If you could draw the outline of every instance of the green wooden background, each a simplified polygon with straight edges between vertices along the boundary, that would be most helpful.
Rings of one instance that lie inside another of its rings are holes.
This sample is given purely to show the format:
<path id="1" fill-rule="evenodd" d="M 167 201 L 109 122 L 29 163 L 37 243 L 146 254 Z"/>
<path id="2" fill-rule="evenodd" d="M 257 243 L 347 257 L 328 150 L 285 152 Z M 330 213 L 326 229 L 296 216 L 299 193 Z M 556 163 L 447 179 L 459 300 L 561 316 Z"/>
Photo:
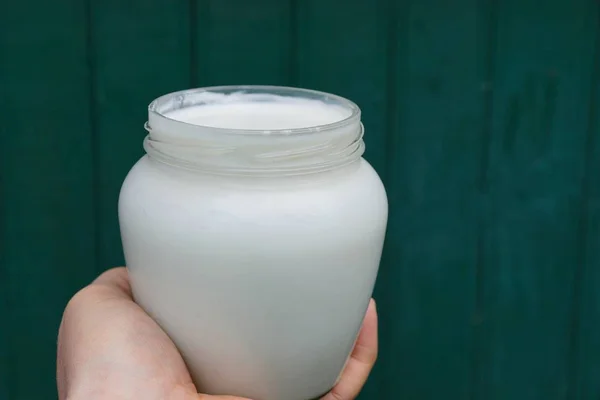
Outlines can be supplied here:
<path id="1" fill-rule="evenodd" d="M 356 101 L 363 108 L 368 158 L 385 180 L 390 202 L 389 232 L 376 295 L 381 316 L 381 357 L 361 399 L 435 400 L 440 399 L 499 400 L 599 399 L 600 395 L 600 147 L 600 3 L 596 0 L 107 0 L 0 1 L 0 400 L 55 399 L 54 364 L 56 333 L 62 309 L 71 295 L 104 269 L 123 263 L 116 212 L 118 190 L 127 171 L 141 154 L 147 103 L 160 94 L 190 87 L 220 84 L 276 84 L 300 86 L 334 92 Z"/>

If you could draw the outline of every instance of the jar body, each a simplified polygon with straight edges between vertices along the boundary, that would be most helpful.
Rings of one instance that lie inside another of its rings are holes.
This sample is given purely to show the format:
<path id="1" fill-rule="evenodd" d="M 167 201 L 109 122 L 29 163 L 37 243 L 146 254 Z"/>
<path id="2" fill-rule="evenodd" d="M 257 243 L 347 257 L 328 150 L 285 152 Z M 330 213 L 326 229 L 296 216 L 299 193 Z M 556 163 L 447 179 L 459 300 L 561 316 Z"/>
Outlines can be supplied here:
<path id="1" fill-rule="evenodd" d="M 320 173 L 288 177 L 223 177 L 174 167 L 145 156 L 131 170 L 122 187 L 119 203 L 119 217 L 125 256 L 135 300 L 160 324 L 180 350 L 199 390 L 205 393 L 235 395 L 260 400 L 308 400 L 324 394 L 335 384 L 353 346 L 371 296 L 381 256 L 387 221 L 387 201 L 383 185 L 373 168 L 362 158 L 341 168 Z"/>

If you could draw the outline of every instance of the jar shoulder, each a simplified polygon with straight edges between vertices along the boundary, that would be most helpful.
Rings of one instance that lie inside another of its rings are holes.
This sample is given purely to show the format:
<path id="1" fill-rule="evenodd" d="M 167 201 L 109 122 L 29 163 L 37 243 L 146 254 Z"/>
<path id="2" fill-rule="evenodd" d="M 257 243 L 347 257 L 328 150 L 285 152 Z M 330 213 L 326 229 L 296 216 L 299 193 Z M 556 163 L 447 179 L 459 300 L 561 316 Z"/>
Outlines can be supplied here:
<path id="1" fill-rule="evenodd" d="M 306 219 L 321 218 L 325 215 L 330 219 L 337 217 L 354 219 L 350 215 L 363 215 L 376 214 L 380 218 L 387 218 L 387 200 L 384 187 L 378 175 L 366 160 L 362 159 L 345 170 L 335 171 L 329 174 L 271 179 L 256 178 L 208 176 L 167 166 L 154 161 L 145 156 L 137 162 L 124 181 L 119 200 L 119 212 L 133 214 L 143 212 L 147 215 L 168 214 L 171 219 L 179 214 L 182 218 L 207 218 L 207 216 L 224 215 L 247 219 L 270 217 L 281 215 L 294 219 L 301 215 Z"/>

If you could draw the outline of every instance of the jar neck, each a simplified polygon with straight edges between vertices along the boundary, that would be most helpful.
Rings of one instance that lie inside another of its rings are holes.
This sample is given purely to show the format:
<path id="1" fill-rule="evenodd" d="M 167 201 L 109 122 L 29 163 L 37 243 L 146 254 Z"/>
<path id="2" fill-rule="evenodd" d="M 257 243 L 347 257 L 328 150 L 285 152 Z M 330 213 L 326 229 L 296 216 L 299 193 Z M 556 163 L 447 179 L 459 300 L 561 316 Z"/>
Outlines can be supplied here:
<path id="1" fill-rule="evenodd" d="M 339 168 L 354 162 L 362 156 L 365 148 L 363 138 L 364 128 L 360 120 L 360 111 L 357 106 L 345 99 L 324 93 L 292 88 L 250 86 L 252 87 L 226 87 L 198 89 L 166 95 L 154 101 L 149 108 L 149 118 L 146 127 L 149 133 L 144 141 L 144 147 L 150 158 L 176 167 L 218 174 L 263 176 L 311 174 Z M 218 104 L 217 112 L 224 113 L 226 126 L 205 126 L 171 117 L 179 110 L 192 110 Z M 290 120 L 290 129 L 286 128 L 285 114 L 290 112 L 308 120 L 323 116 L 329 118 L 328 111 L 337 112 L 346 118 L 334 120 L 340 116 L 331 117 L 332 122 L 323 125 L 299 127 Z M 256 117 L 268 120 L 259 122 L 258 129 L 251 130 L 244 129 L 246 122 L 254 123 L 253 116 L 238 114 L 247 112 L 249 108 L 240 109 L 239 104 L 257 106 Z M 261 123 L 279 123 L 274 129 L 261 129 Z M 279 109 L 281 101 L 285 102 L 285 108 Z M 268 121 L 272 112 L 274 122 Z M 234 104 L 237 108 L 227 106 Z"/>

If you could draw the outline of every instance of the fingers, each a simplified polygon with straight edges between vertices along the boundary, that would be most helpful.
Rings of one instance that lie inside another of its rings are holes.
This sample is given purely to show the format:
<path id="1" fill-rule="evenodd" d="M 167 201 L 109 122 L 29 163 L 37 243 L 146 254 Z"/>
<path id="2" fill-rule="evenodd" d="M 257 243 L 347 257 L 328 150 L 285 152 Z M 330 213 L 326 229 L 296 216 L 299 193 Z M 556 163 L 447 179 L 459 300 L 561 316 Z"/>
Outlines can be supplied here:
<path id="1" fill-rule="evenodd" d="M 353 351 L 340 379 L 339 383 L 321 400 L 351 400 L 356 398 L 364 385 L 376 360 L 378 351 L 378 328 L 377 313 L 375 303 L 373 299 L 371 299 L 363 324 Z"/>
<path id="2" fill-rule="evenodd" d="M 85 335 L 77 335 L 83 343 L 77 344 L 78 340 L 73 339 L 59 342 L 59 363 L 58 368 L 59 390 L 63 395 L 68 392 L 66 375 L 74 377 L 75 373 L 67 371 L 69 365 L 82 365 L 83 361 L 90 358 L 89 352 L 94 349 L 98 350 L 98 343 L 107 342 L 106 337 L 98 338 L 108 326 L 112 332 L 108 337 L 115 340 L 116 332 L 122 336 L 132 328 L 137 336 L 142 332 L 152 332 L 145 337 L 144 343 L 151 339 L 156 341 L 158 332 L 165 337 L 159 343 L 170 342 L 165 335 L 133 301 L 126 268 L 116 268 L 105 272 L 72 300 L 62 324 L 60 337 L 64 336 L 64 325 L 69 319 L 78 322 L 69 324 L 68 332 L 90 333 Z M 353 351 L 338 383 L 322 400 L 354 400 L 364 385 L 376 360 L 378 349 L 377 315 L 375 303 L 371 300 Z M 195 393 L 195 390 L 185 390 L 184 400 L 250 400 L 229 396 L 213 396 Z M 181 360 L 180 369 L 187 378 L 182 381 L 187 381 L 189 377 Z M 85 318 L 68 318 L 69 314 L 84 315 Z M 110 352 L 106 349 L 100 349 L 105 356 Z M 63 350 L 62 342 L 71 344 Z M 150 348 L 163 348 L 161 344 Z M 115 357 L 119 354 L 129 354 L 130 352 L 119 352 Z M 60 360 L 72 360 L 65 364 Z M 180 378 L 171 380 L 181 382 Z M 133 332 L 125 337 L 134 336 Z M 149 365 L 147 359 L 143 365 Z M 181 398 L 177 395 L 173 400 Z M 130 324 L 135 320 L 135 325 Z M 150 329 L 150 324 L 155 329 Z M 166 358 L 161 356 L 161 361 Z"/>
<path id="3" fill-rule="evenodd" d="M 122 268 L 108 270 L 91 284 L 77 293 L 69 302 L 65 310 L 59 331 L 57 355 L 57 381 L 60 399 L 84 399 L 93 397 L 89 393 L 107 393 L 106 398 L 158 398 L 166 398 L 161 394 L 178 385 L 191 383 L 191 379 L 183 361 L 175 346 L 163 330 L 132 300 L 126 270 Z M 129 393 L 138 393 L 140 397 L 125 397 Z M 196 391 L 189 399 L 196 399 Z"/>

